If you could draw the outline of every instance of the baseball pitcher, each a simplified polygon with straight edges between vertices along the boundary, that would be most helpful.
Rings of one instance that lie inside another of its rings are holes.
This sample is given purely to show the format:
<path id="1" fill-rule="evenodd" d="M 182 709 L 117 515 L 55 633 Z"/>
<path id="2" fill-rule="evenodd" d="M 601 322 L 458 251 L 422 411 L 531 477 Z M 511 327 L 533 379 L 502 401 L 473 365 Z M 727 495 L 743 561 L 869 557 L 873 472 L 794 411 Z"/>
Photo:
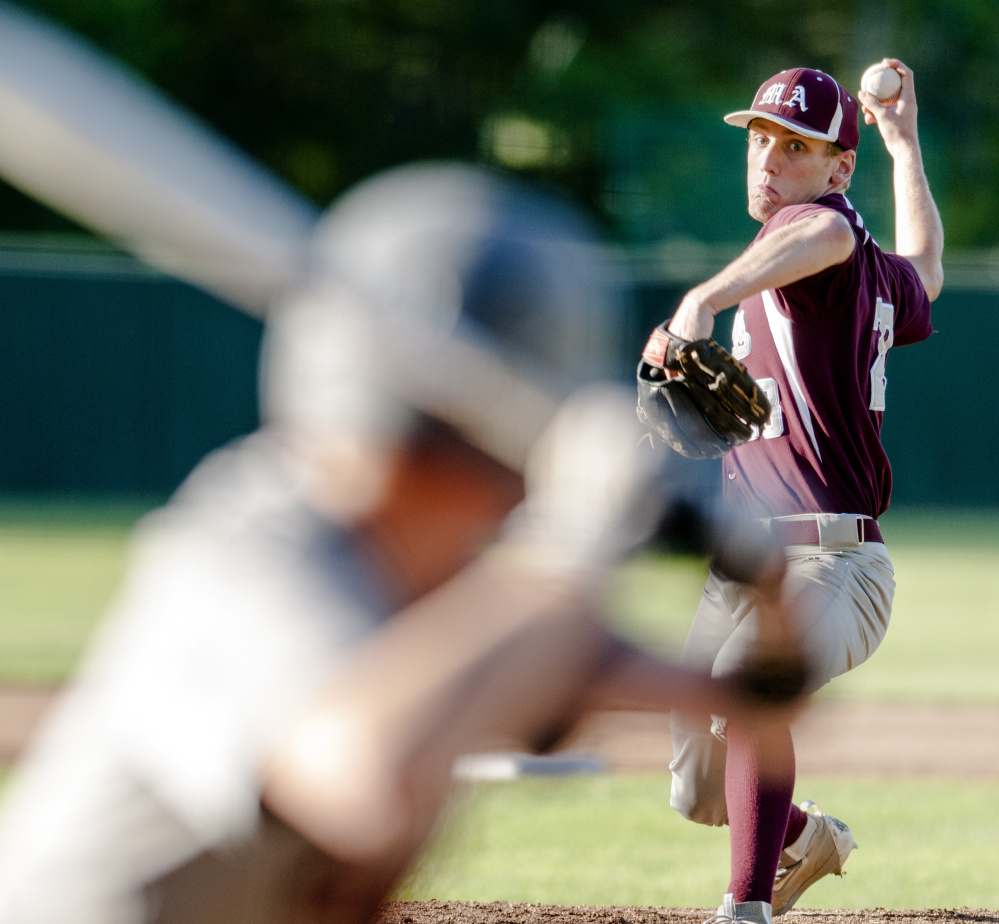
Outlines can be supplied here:
<path id="1" fill-rule="evenodd" d="M 749 109 L 726 115 L 726 123 L 748 130 L 748 212 L 763 225 L 751 247 L 718 274 L 687 293 L 672 318 L 655 333 L 639 367 L 640 414 L 670 444 L 695 457 L 723 455 L 724 497 L 765 524 L 786 549 L 789 591 L 797 602 L 803 643 L 815 666 L 813 689 L 865 661 L 879 645 L 887 628 L 894 590 L 892 564 L 877 522 L 890 503 L 891 471 L 880 437 L 889 379 L 889 349 L 922 341 L 931 334 L 930 304 L 942 287 L 943 229 L 922 168 L 912 72 L 898 59 L 884 59 L 902 81 L 899 99 L 884 106 L 870 93 L 853 94 L 826 73 L 808 68 L 788 68 L 762 83 Z M 789 729 L 764 740 L 733 721 L 673 712 L 672 806 L 696 823 L 731 826 L 731 879 L 717 921 L 764 924 L 792 907 L 806 888 L 828 873 L 839 874 L 855 843 L 847 825 L 806 805 L 793 805 L 794 755 Z M 741 665 L 757 631 L 755 606 L 741 585 L 712 570 L 686 642 L 681 662 L 723 677 Z M 867 124 L 876 124 L 894 164 L 895 253 L 887 253 L 875 241 L 846 195 L 857 160 L 860 108 Z M 716 312 L 736 305 L 729 369 L 706 397 L 687 385 L 676 357 L 709 341 Z M 739 383 L 734 422 L 717 408 L 731 382 Z M 767 399 L 761 420 L 758 402 L 745 374 Z"/>

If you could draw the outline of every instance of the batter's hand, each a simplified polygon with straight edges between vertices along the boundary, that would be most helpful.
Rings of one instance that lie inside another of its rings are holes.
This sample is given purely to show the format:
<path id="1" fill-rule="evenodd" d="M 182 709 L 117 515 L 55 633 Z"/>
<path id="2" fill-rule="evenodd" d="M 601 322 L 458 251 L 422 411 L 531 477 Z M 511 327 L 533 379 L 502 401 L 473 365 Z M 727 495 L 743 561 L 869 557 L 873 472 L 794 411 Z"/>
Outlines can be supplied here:
<path id="1" fill-rule="evenodd" d="M 529 452 L 524 471 L 526 498 L 508 519 L 500 542 L 493 548 L 495 554 L 517 558 L 532 571 L 545 570 L 554 575 L 580 574 L 593 578 L 647 538 L 654 531 L 661 511 L 662 498 L 655 485 L 663 459 L 640 444 L 643 433 L 635 414 L 633 391 L 610 384 L 585 387 L 565 400 Z"/>
<path id="2" fill-rule="evenodd" d="M 786 597 L 784 585 L 786 570 L 783 551 L 779 549 L 760 570 L 752 586 L 757 598 L 758 632 L 751 660 L 732 678 L 747 697 L 758 702 L 774 705 L 793 703 L 805 693 L 811 679 L 811 667 L 802 647 L 791 602 Z"/>
<path id="3" fill-rule="evenodd" d="M 896 69 L 902 80 L 901 92 L 898 100 L 889 107 L 884 106 L 871 94 L 863 90 L 858 92 L 857 97 L 861 104 L 865 122 L 867 125 L 877 124 L 889 153 L 894 157 L 899 148 L 918 143 L 917 118 L 917 108 L 912 71 L 900 60 L 886 57 L 881 63 Z"/>

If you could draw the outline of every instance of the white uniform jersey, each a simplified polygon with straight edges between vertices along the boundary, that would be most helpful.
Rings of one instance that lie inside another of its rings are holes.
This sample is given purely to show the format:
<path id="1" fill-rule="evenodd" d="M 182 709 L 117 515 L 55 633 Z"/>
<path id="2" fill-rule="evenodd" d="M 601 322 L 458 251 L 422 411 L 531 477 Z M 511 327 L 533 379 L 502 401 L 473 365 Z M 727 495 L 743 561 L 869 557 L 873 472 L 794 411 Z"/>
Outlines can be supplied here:
<path id="1" fill-rule="evenodd" d="M 154 918 L 145 896 L 147 886 L 207 850 L 248 840 L 260 822 L 261 767 L 278 734 L 334 674 L 345 650 L 387 614 L 372 592 L 365 559 L 349 537 L 308 510 L 276 444 L 260 433 L 202 462 L 168 506 L 148 517 L 137 530 L 129 574 L 110 615 L 71 690 L 56 709 L 9 788 L 0 813 L 0 924 L 135 924 Z"/>

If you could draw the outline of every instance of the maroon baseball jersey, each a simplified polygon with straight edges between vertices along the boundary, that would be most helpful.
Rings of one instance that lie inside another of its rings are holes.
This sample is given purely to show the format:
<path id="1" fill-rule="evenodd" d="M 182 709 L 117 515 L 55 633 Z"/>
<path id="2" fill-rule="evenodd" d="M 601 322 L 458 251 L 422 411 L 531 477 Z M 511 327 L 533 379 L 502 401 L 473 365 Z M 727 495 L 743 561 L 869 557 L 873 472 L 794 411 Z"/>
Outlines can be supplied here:
<path id="1" fill-rule="evenodd" d="M 733 352 L 763 387 L 774 409 L 762 433 L 724 457 L 723 474 L 726 499 L 742 501 L 755 516 L 776 516 L 810 512 L 853 513 L 877 518 L 888 507 L 892 473 L 879 437 L 888 381 L 886 367 L 889 348 L 924 341 L 931 333 L 929 298 L 913 266 L 904 258 L 881 251 L 844 195 L 832 194 L 806 205 L 785 207 L 765 224 L 756 241 L 805 216 L 830 208 L 848 217 L 858 240 L 850 260 L 787 286 L 748 298 L 739 305 L 733 327 Z"/>

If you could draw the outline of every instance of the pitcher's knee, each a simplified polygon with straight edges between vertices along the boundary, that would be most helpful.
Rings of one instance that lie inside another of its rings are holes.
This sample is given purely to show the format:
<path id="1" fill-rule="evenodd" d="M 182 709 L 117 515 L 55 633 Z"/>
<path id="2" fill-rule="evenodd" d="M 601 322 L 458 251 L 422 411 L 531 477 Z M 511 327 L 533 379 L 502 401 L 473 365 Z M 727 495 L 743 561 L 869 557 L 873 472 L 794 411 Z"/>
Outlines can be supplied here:
<path id="1" fill-rule="evenodd" d="M 722 826 L 728 823 L 724 784 L 727 750 L 725 742 L 709 731 L 707 725 L 695 731 L 677 722 L 673 730 L 673 759 L 670 765 L 672 775 L 670 803 L 672 808 L 691 821 L 710 826 Z"/>
<path id="2" fill-rule="evenodd" d="M 692 822 L 710 826 L 724 826 L 728 824 L 727 808 L 723 793 L 707 793 L 695 786 L 688 786 L 674 776 L 671 788 L 670 804 L 673 809 Z"/>

